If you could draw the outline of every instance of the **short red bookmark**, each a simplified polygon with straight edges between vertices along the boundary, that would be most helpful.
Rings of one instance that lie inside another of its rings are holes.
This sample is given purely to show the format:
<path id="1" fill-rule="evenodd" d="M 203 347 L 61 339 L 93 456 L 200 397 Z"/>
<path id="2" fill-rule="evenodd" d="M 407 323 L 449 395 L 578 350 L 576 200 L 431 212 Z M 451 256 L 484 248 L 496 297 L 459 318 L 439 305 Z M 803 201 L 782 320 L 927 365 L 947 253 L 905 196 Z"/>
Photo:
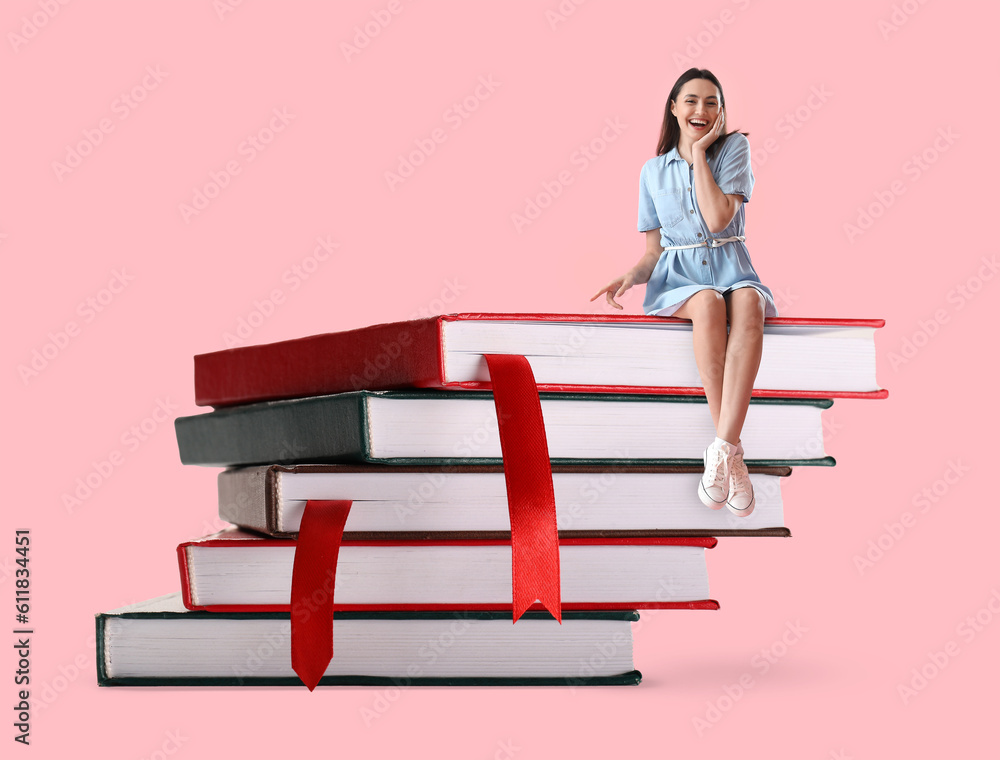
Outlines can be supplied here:
<path id="1" fill-rule="evenodd" d="M 293 669 L 311 692 L 323 676 L 333 656 L 333 610 L 336 567 L 345 524 L 352 504 L 350 500 L 310 500 L 306 504 L 297 539 L 293 564 L 291 595 L 291 660 Z"/>
<path id="2" fill-rule="evenodd" d="M 517 620 L 537 599 L 561 624 L 561 599 L 558 532 L 551 467 L 538 391 L 530 365 L 524 355 L 485 355 L 489 369 L 498 421 L 511 527 L 513 622 Z"/>

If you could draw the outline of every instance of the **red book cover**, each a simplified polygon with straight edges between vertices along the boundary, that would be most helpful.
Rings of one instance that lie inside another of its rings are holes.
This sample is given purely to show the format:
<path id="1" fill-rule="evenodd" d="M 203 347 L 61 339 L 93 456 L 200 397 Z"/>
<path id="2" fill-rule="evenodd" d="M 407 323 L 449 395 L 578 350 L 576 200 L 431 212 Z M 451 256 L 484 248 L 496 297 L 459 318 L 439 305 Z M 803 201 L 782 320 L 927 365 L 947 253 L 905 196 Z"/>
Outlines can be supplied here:
<path id="1" fill-rule="evenodd" d="M 187 609 L 220 612 L 289 612 L 290 604 L 217 604 L 199 605 L 194 601 L 188 547 L 222 547 L 234 552 L 249 547 L 296 547 L 296 540 L 265 537 L 234 528 L 229 528 L 219 533 L 182 543 L 177 548 L 183 603 Z M 681 546 L 711 549 L 719 542 L 715 537 L 674 537 L 559 538 L 560 547 L 595 545 Z M 422 611 L 463 609 L 474 610 L 510 611 L 512 603 L 461 603 L 367 604 L 337 602 L 335 595 L 334 611 Z M 592 603 L 562 602 L 562 610 L 711 609 L 719 609 L 719 603 L 711 598 L 692 601 L 623 601 Z M 350 547 L 433 546 L 510 546 L 510 540 L 469 538 L 442 540 L 344 540 L 341 545 L 341 552 Z M 545 609 L 536 602 L 530 609 L 535 610 Z"/>
<path id="2" fill-rule="evenodd" d="M 462 313 L 377 325 L 262 345 L 236 348 L 195 356 L 195 392 L 197 405 L 216 407 L 361 390 L 391 390 L 409 388 L 461 388 L 473 390 L 493 390 L 490 382 L 448 382 L 445 367 L 445 324 L 460 321 L 506 321 L 607 324 L 691 324 L 688 320 L 650 316 L 586 314 L 544 314 Z M 647 393 L 697 395 L 704 393 L 701 387 L 557 384 L 539 382 L 539 392 Z M 770 326 L 882 328 L 885 320 L 788 318 L 772 318 L 765 322 L 765 329 Z M 885 398 L 888 392 L 883 389 L 867 391 L 801 391 L 760 388 L 753 391 L 753 396 L 821 398 Z"/>

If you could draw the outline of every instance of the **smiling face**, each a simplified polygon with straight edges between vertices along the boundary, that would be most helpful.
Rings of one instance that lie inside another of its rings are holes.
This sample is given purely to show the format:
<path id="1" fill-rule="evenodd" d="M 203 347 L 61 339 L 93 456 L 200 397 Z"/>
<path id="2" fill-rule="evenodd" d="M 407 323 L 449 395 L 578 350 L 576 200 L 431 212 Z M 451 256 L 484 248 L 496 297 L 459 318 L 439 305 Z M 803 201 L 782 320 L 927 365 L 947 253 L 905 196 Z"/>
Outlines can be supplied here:
<path id="1" fill-rule="evenodd" d="M 710 81 L 705 79 L 692 79 L 683 85 L 677 99 L 671 103 L 671 112 L 677 119 L 680 130 L 681 140 L 689 145 L 704 136 L 715 123 L 720 113 L 720 97 L 718 88 Z"/>

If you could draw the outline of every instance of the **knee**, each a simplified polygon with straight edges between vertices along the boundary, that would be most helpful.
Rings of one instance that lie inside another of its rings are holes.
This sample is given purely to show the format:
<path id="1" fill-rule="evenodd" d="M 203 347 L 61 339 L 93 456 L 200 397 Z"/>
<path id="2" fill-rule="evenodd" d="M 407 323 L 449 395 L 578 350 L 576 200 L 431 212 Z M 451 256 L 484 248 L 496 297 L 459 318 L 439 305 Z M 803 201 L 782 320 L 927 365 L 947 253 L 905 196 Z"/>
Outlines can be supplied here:
<path id="1" fill-rule="evenodd" d="M 754 288 L 746 287 L 733 292 L 730 297 L 729 310 L 729 316 L 731 332 L 735 330 L 749 336 L 762 336 L 766 309 L 765 297 Z"/>
<path id="2" fill-rule="evenodd" d="M 690 309 L 692 321 L 698 324 L 709 327 L 725 327 L 727 319 L 727 312 L 725 298 L 717 291 L 709 289 L 697 292 L 690 300 Z"/>

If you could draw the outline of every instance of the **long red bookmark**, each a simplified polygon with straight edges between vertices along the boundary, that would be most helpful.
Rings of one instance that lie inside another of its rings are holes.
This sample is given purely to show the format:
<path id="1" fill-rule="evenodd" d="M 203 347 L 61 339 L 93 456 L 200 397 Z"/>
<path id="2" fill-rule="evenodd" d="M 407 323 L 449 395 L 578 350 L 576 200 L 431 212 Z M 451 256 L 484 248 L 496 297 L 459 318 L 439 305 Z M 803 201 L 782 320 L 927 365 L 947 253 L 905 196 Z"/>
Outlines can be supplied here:
<path id="1" fill-rule="evenodd" d="M 291 660 L 293 669 L 311 692 L 323 676 L 333 656 L 333 610 L 336 567 L 345 524 L 352 504 L 350 500 L 308 500 L 306 504 L 298 535 L 293 564 L 291 595 Z"/>
<path id="2" fill-rule="evenodd" d="M 537 599 L 561 624 L 561 598 L 558 535 L 551 470 L 540 400 L 531 368 L 526 358 L 518 355 L 487 355 L 499 430 L 511 528 L 512 564 L 512 619 L 514 623 Z M 291 643 L 292 667 L 310 690 L 316 688 L 333 656 L 332 624 L 336 567 L 343 532 L 352 501 L 309 500 L 306 504 L 296 544 L 291 593 Z"/>
<path id="3" fill-rule="evenodd" d="M 511 528 L 513 619 L 514 623 L 537 599 L 561 624 L 561 600 L 558 533 L 552 475 L 539 395 L 530 365 L 523 355 L 485 355 L 490 374 L 498 422 Z"/>

